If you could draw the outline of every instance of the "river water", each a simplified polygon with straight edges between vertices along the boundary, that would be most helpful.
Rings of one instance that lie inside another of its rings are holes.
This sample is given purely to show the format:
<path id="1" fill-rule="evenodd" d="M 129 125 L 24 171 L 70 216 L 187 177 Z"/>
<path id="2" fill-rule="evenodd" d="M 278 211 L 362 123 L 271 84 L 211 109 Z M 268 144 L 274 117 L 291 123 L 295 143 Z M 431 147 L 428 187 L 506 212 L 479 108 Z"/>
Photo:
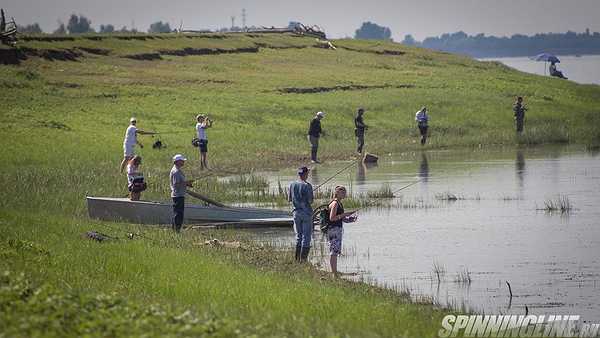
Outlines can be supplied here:
<path id="1" fill-rule="evenodd" d="M 409 290 L 414 298 L 429 298 L 443 305 L 456 306 L 490 314 L 509 313 L 524 314 L 526 305 L 530 314 L 580 314 L 584 320 L 600 320 L 600 155 L 575 147 L 546 147 L 529 149 L 430 150 L 382 157 L 378 166 L 368 168 L 358 164 L 335 178 L 328 185 L 344 184 L 354 193 L 376 190 L 386 183 L 394 190 L 418 179 L 422 182 L 401 192 L 392 203 L 393 207 L 360 210 L 358 222 L 345 225 L 343 254 L 339 262 L 341 271 L 359 274 L 354 278 Z M 348 161 L 318 165 L 309 179 L 316 185 L 346 166 Z M 262 240 L 292 245 L 293 233 L 288 229 L 277 230 L 271 229 L 253 233 Z M 326 244 L 320 233 L 316 232 L 311 261 L 328 269 Z M 549 213 L 542 210 L 545 201 L 566 196 L 574 208 L 570 213 Z M 275 187 L 278 181 L 287 183 L 294 179 L 294 169 L 264 174 Z M 445 270 L 438 280 L 434 264 Z M 466 270 L 471 278 L 470 284 L 460 277 Z M 455 195 L 458 199 L 452 202 L 442 197 Z M 513 297 L 509 295 L 507 280 L 511 286 Z"/>
<path id="2" fill-rule="evenodd" d="M 579 57 L 573 56 L 558 56 L 561 62 L 558 65 L 558 69 L 562 71 L 570 80 L 583 84 L 600 84 L 600 55 L 584 55 Z M 514 68 L 521 71 L 536 74 L 549 76 L 547 63 L 534 61 L 526 57 L 507 57 L 505 58 L 492 58 L 480 59 L 483 61 L 499 61 L 510 67 Z"/>

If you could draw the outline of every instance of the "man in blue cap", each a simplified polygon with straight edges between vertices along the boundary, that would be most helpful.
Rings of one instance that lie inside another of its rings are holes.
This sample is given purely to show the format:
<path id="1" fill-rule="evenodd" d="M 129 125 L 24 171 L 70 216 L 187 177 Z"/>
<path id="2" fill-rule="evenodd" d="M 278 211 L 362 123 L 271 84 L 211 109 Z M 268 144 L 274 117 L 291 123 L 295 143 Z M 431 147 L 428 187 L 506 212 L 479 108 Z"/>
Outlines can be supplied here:
<path id="1" fill-rule="evenodd" d="M 290 184 L 288 201 L 292 203 L 293 211 L 294 228 L 296 235 L 296 244 L 295 257 L 296 261 L 303 262 L 307 260 L 310 249 L 313 228 L 312 219 L 312 209 L 311 204 L 313 201 L 313 189 L 311 184 L 306 181 L 310 170 L 304 166 L 298 169 L 298 180 Z"/>

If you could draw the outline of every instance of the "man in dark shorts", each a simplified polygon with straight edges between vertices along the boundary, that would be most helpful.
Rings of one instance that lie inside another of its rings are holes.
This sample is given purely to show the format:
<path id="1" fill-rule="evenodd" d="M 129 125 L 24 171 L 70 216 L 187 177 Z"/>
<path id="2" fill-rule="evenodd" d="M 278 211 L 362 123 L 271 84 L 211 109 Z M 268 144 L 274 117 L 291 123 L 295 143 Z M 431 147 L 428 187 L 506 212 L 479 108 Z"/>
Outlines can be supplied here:
<path id="1" fill-rule="evenodd" d="M 363 119 L 363 115 L 365 111 L 364 108 L 359 108 L 357 112 L 357 115 L 354 120 L 355 126 L 355 135 L 357 139 L 357 152 L 359 155 L 362 154 L 364 144 L 364 140 L 365 130 L 369 127 L 364 123 Z"/>

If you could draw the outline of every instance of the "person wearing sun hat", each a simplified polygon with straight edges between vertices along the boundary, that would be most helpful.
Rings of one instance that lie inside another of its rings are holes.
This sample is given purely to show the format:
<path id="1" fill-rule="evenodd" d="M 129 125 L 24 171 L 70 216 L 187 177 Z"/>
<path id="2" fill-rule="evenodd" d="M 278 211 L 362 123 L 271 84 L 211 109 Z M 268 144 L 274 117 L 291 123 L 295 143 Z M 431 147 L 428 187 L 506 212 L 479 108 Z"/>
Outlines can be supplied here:
<path id="1" fill-rule="evenodd" d="M 173 210 L 172 227 L 174 231 L 179 233 L 183 224 L 185 204 L 185 196 L 187 187 L 192 187 L 191 181 L 187 181 L 181 168 L 183 167 L 187 159 L 182 154 L 178 154 L 173 157 L 173 166 L 170 172 L 170 181 L 171 195 L 173 202 Z"/>
<path id="2" fill-rule="evenodd" d="M 124 157 L 120 167 L 120 172 L 122 173 L 124 169 L 126 164 L 135 156 L 134 148 L 137 143 L 143 149 L 143 145 L 137 140 L 137 134 L 144 135 L 150 135 L 157 134 L 154 132 L 149 132 L 138 129 L 136 125 L 138 120 L 134 117 L 130 117 L 130 124 L 127 129 L 125 135 L 123 144 L 124 152 Z"/>
<path id="3" fill-rule="evenodd" d="M 311 159 L 312 163 L 320 163 L 317 158 L 317 154 L 319 143 L 319 139 L 323 131 L 321 127 L 321 123 L 320 120 L 326 115 L 322 111 L 318 111 L 315 115 L 315 117 L 311 120 L 308 132 L 308 139 L 311 146 Z"/>
<path id="4" fill-rule="evenodd" d="M 311 204 L 313 201 L 313 189 L 311 184 L 306 181 L 307 180 L 310 169 L 305 166 L 298 168 L 298 179 L 290 184 L 289 189 L 288 201 L 292 204 L 293 210 L 292 210 L 294 225 L 294 229 L 296 236 L 296 244 L 295 257 L 296 261 L 302 262 L 307 260 L 310 249 L 313 229 L 312 218 L 312 209 Z"/>

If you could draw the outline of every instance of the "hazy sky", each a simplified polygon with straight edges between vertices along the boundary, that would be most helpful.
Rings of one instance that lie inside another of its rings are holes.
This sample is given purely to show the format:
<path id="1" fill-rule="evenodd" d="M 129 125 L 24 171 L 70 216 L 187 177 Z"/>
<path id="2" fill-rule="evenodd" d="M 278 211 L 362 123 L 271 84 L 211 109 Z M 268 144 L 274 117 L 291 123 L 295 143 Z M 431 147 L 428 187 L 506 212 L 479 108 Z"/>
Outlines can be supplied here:
<path id="1" fill-rule="evenodd" d="M 544 32 L 584 31 L 588 26 L 591 31 L 600 31 L 600 0 L 386 0 L 382 1 L 302 0 L 227 0 L 217 1 L 195 0 L 53 0 L 42 1 L 28 0 L 1 0 L 0 4 L 10 17 L 14 17 L 19 24 L 38 22 L 45 31 L 55 30 L 58 20 L 66 22 L 70 13 L 83 14 L 92 20 L 92 25 L 97 28 L 101 24 L 112 24 L 118 28 L 134 24 L 137 29 L 146 31 L 151 23 L 160 20 L 169 22 L 173 28 L 178 28 L 182 20 L 184 29 L 214 29 L 231 25 L 231 16 L 236 16 L 236 25 L 241 26 L 241 10 L 246 7 L 247 25 L 284 26 L 292 20 L 310 24 L 318 24 L 332 37 L 353 36 L 355 30 L 365 21 L 370 21 L 389 27 L 392 31 L 394 40 L 400 41 L 409 33 L 421 41 L 424 37 L 462 30 L 470 34 L 482 33 L 501 36 L 518 33 L 529 34 Z"/>

